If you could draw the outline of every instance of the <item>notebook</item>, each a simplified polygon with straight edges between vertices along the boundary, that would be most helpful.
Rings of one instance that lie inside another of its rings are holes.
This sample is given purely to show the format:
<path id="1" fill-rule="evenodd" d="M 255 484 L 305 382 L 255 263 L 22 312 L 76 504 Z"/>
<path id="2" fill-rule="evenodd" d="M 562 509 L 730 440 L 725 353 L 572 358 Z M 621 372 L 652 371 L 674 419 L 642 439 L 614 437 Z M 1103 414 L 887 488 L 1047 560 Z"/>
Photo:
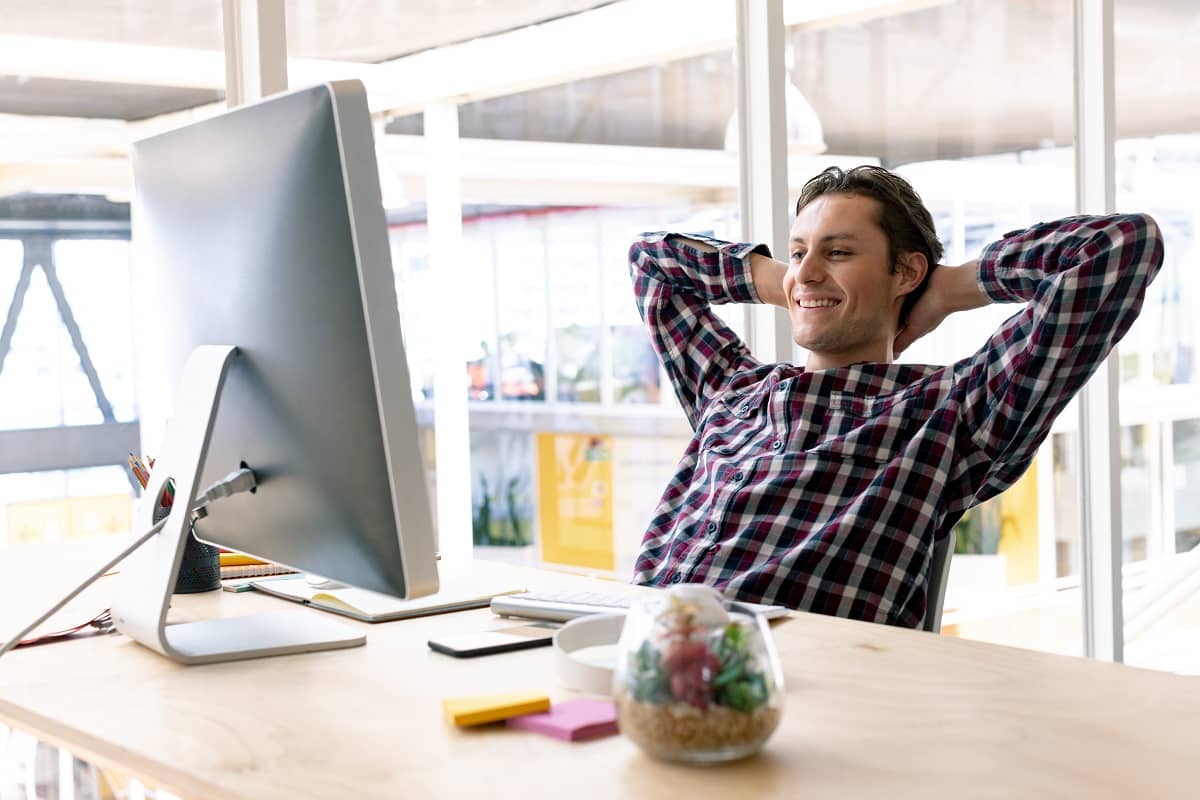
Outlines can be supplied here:
<path id="1" fill-rule="evenodd" d="M 296 570 L 282 565 L 274 564 L 237 564 L 227 566 L 223 564 L 220 568 L 220 576 L 221 580 L 242 578 L 261 577 L 288 574 L 297 574 Z"/>
<path id="2" fill-rule="evenodd" d="M 294 574 L 299 572 L 292 568 L 262 560 L 252 556 L 222 549 L 219 554 L 220 576 L 221 580 L 241 578 L 261 577 L 286 574 Z"/>
<path id="3" fill-rule="evenodd" d="M 322 610 L 347 616 L 367 622 L 380 622 L 488 606 L 494 596 L 524 592 L 525 588 L 514 585 L 512 581 L 474 574 L 448 575 L 440 575 L 440 590 L 434 594 L 410 600 L 401 600 L 388 595 L 353 587 L 341 586 L 334 588 L 315 587 L 309 584 L 303 575 L 281 577 L 252 581 L 254 589 L 285 599 L 307 604 Z"/>

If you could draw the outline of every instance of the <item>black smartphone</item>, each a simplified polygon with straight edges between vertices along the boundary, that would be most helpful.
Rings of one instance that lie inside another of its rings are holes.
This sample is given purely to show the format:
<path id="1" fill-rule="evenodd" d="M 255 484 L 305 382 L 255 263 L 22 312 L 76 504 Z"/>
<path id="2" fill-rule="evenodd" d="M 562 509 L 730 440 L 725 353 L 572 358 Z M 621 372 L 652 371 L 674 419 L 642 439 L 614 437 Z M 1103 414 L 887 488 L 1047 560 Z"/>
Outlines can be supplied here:
<path id="1" fill-rule="evenodd" d="M 456 634 L 428 641 L 429 647 L 435 651 L 460 658 L 473 657 L 533 648 L 550 645 L 554 634 L 562 626 L 550 623 L 530 623 L 528 624 L 495 630 Z"/>

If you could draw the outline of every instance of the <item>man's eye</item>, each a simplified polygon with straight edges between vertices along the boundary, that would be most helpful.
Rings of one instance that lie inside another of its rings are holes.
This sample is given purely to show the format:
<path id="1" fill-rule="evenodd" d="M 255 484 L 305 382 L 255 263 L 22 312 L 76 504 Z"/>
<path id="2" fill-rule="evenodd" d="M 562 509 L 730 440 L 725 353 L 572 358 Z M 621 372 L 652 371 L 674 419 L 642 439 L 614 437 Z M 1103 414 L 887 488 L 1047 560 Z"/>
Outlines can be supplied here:
<path id="1" fill-rule="evenodd" d="M 791 253 L 791 260 L 798 261 L 802 260 L 805 254 L 803 251 L 797 251 Z"/>
<path id="2" fill-rule="evenodd" d="M 830 251 L 830 256 L 847 256 L 851 254 L 847 251 L 838 249 L 834 249 Z"/>

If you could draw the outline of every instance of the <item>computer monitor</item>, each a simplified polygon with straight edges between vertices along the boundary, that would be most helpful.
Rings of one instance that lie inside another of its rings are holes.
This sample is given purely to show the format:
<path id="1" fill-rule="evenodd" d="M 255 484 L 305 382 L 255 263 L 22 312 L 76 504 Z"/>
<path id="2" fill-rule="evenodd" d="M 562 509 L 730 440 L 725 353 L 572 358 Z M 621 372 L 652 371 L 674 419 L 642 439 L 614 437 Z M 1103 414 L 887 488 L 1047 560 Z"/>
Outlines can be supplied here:
<path id="1" fill-rule="evenodd" d="M 118 628 L 170 657 L 186 662 L 221 660 L 362 643 L 358 634 L 338 643 L 312 635 L 313 613 L 287 623 L 206 621 L 208 632 L 165 625 L 165 609 L 179 564 L 187 522 L 181 502 L 241 466 L 250 466 L 258 480 L 257 490 L 213 503 L 195 529 L 200 539 L 353 585 L 403 598 L 437 591 L 435 540 L 398 313 L 369 113 L 362 83 L 347 80 L 290 92 L 134 144 L 133 248 L 139 293 L 155 305 L 142 319 L 149 369 L 161 369 L 174 389 L 173 408 L 149 494 L 170 475 L 176 482 L 176 510 L 166 528 L 123 569 L 120 599 L 113 609 Z"/>

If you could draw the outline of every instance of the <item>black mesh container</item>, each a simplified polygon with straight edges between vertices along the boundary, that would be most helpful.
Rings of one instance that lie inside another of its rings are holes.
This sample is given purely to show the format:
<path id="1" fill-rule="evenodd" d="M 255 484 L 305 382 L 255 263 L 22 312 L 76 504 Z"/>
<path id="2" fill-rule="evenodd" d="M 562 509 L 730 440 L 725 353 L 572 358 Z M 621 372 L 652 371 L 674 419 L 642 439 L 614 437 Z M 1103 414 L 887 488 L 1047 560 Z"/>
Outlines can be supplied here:
<path id="1" fill-rule="evenodd" d="M 220 572 L 219 551 L 217 547 L 203 543 L 196 539 L 194 532 L 189 525 L 186 543 L 174 591 L 178 593 L 196 593 L 220 589 Z M 155 511 L 153 519 L 156 523 L 168 514 L 171 509 L 160 507 Z"/>

